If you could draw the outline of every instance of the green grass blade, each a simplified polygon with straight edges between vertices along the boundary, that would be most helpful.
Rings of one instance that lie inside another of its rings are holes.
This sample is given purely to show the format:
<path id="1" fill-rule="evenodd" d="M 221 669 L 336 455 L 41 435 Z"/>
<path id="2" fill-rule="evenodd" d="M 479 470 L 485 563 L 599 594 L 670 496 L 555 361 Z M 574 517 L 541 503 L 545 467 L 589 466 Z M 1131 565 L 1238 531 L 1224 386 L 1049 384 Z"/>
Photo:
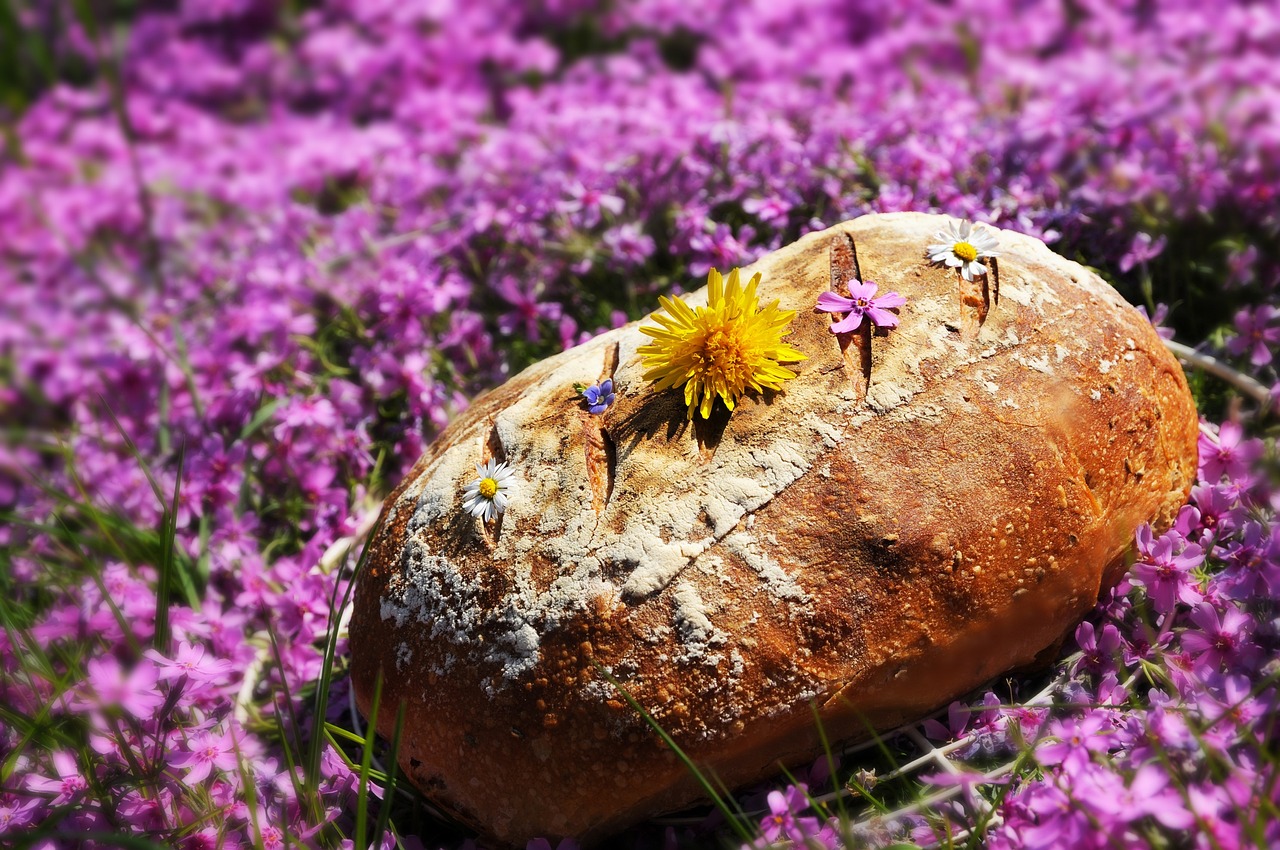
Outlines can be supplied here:
<path id="1" fill-rule="evenodd" d="M 373 835 L 373 841 L 380 841 L 382 836 L 387 832 L 391 810 L 391 801 L 394 795 L 398 779 L 398 756 L 407 706 L 403 700 L 398 704 L 395 727 L 388 756 L 388 767 L 386 773 L 386 779 L 383 784 L 383 797 Z"/>
<path id="2" fill-rule="evenodd" d="M 372 768 L 373 751 L 377 735 L 376 731 L 383 686 L 383 678 L 380 670 L 375 682 L 373 698 L 364 740 L 360 766 L 356 814 L 356 828 L 354 846 L 358 850 L 364 850 L 369 846 L 368 837 L 368 805 L 370 772 Z"/>
<path id="3" fill-rule="evenodd" d="M 597 664 L 598 673 L 616 689 L 632 709 L 638 713 L 693 775 L 716 807 L 743 841 L 751 844 L 756 838 L 743 822 L 741 812 L 728 803 L 706 776 L 676 742 L 636 700 L 617 679 Z"/>

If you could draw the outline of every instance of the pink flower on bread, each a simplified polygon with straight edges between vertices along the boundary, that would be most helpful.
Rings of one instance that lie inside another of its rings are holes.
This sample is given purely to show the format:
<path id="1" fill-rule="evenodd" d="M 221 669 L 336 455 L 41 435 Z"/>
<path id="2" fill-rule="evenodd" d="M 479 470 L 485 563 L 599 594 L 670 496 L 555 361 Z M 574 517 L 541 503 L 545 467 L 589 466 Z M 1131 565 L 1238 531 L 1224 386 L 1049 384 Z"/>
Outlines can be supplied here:
<path id="1" fill-rule="evenodd" d="M 860 327 L 864 316 L 876 327 L 892 328 L 899 324 L 898 316 L 888 311 L 905 306 L 907 298 L 893 291 L 877 298 L 878 285 L 872 281 L 860 282 L 852 278 L 845 284 L 850 297 L 845 297 L 833 292 L 824 292 L 819 295 L 816 307 L 818 311 L 833 313 L 846 313 L 845 318 L 831 325 L 830 330 L 834 333 L 844 333 L 854 331 Z"/>

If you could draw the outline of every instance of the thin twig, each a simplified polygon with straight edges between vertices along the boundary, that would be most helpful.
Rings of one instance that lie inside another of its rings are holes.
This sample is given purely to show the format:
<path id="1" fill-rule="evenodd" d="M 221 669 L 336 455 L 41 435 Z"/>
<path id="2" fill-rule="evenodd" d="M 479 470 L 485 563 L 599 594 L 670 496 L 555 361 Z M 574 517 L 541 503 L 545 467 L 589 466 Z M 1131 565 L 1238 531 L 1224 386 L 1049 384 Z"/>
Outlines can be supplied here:
<path id="1" fill-rule="evenodd" d="M 1251 376 L 1242 373 L 1212 356 L 1199 352 L 1190 347 L 1172 340 L 1165 340 L 1165 344 L 1179 359 L 1220 379 L 1234 387 L 1251 398 L 1260 405 L 1263 413 L 1269 413 L 1273 404 L 1270 390 L 1264 385 Z"/>

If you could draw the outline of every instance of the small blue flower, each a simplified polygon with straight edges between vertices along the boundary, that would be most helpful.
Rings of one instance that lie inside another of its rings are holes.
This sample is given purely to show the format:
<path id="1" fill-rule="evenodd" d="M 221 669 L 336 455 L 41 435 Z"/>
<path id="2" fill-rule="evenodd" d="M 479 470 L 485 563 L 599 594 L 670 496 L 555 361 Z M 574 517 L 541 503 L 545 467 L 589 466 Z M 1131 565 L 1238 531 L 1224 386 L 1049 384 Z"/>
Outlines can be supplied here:
<path id="1" fill-rule="evenodd" d="M 584 389 L 582 394 L 588 405 L 589 412 L 593 414 L 602 414 L 615 400 L 614 388 L 612 379 L 607 379 L 597 385 L 593 385 Z"/>

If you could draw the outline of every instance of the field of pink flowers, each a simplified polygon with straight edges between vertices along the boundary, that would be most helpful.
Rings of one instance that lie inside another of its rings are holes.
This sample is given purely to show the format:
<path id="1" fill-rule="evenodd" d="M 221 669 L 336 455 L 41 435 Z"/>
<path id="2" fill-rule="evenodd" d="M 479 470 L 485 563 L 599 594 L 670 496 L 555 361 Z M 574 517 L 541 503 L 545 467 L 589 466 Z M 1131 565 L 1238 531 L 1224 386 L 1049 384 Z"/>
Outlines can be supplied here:
<path id="1" fill-rule="evenodd" d="M 891 788 L 857 763 L 820 768 L 744 799 L 741 822 L 645 826 L 617 846 L 861 846 L 899 842 L 1000 848 L 1269 847 L 1279 844 L 1280 539 L 1274 471 L 1280 259 L 1280 6 L 1227 0 L 410 0 L 18 2 L 0 9 L 0 615 L 0 845 L 19 847 L 460 847 L 470 841 L 389 774 L 383 743 L 367 740 L 348 709 L 343 612 L 360 545 L 381 497 L 468 399 L 537 359 L 655 309 L 658 295 L 696 288 L 711 267 L 738 267 L 808 231 L 871 211 L 932 210 L 1030 233 L 1097 270 L 1184 344 L 1235 372 L 1188 371 L 1202 409 L 1201 481 L 1172 531 L 1137 533 L 1132 573 L 1078 630 L 1046 703 L 1023 707 L 1033 682 L 1007 681 L 930 727 L 941 739 L 963 734 L 967 771 Z M 962 793 L 902 817 L 862 818 L 942 785 Z"/>

